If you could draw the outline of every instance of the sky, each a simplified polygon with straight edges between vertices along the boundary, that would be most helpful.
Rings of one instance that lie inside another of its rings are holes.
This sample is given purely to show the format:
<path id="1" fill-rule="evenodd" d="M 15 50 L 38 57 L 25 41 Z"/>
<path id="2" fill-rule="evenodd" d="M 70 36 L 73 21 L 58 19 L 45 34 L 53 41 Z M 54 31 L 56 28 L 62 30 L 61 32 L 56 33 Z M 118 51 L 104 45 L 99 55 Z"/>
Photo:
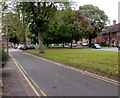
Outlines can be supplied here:
<path id="1" fill-rule="evenodd" d="M 118 20 L 119 20 L 120 23 L 120 18 L 118 19 L 118 3 L 120 0 L 71 0 L 69 1 L 73 1 L 77 2 L 77 8 L 78 10 L 79 6 L 87 4 L 91 4 L 95 6 L 96 6 L 100 7 L 98 8 L 104 11 L 107 16 L 108 16 L 110 21 L 110 25 L 112 25 L 114 19 L 115 20 L 116 20 L 118 24 Z M 120 10 L 120 2 L 119 4 L 119 12 Z M 65 0 L 61 0 L 59 1 L 63 1 Z M 120 13 L 119 14 L 120 16 Z"/>
<path id="2" fill-rule="evenodd" d="M 85 4 L 91 4 L 95 6 L 98 6 L 101 11 L 102 9 L 109 18 L 110 20 L 110 25 L 114 24 L 113 23 L 113 20 L 116 20 L 118 24 L 118 3 L 120 0 L 77 0 L 78 4 L 77 2 L 77 7 Z M 120 10 L 120 7 L 119 8 Z"/>

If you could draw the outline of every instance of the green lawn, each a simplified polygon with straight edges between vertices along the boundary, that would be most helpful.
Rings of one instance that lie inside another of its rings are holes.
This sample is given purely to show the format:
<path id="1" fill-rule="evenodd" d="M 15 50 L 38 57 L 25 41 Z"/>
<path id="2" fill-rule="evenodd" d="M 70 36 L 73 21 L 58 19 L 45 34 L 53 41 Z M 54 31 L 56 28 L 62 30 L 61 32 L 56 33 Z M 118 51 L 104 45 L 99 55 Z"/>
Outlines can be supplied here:
<path id="1" fill-rule="evenodd" d="M 45 49 L 46 53 L 44 54 L 39 54 L 39 56 L 41 56 L 52 59 L 52 60 L 56 60 L 72 66 L 74 67 L 78 67 L 88 69 L 92 69 L 103 72 L 108 73 L 108 74 L 117 76 L 118 74 L 118 54 L 117 52 L 103 51 L 87 49 L 69 49 L 65 48 L 67 49 L 51 48 L 53 49 Z M 38 50 L 27 50 L 25 51 L 33 54 L 37 54 L 38 56 Z"/>

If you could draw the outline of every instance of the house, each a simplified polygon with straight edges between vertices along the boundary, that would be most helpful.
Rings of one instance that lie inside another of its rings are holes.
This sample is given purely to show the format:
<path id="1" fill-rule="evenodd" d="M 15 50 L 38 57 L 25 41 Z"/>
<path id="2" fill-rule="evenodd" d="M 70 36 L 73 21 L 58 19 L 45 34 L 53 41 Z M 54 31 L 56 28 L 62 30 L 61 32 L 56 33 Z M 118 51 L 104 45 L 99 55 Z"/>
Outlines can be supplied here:
<path id="1" fill-rule="evenodd" d="M 1 42 L 5 48 L 6 46 L 7 48 L 7 36 L 5 34 L 1 34 L 2 38 L 1 36 Z M 13 43 L 12 42 L 8 42 L 8 47 L 11 47 Z"/>
<path id="2" fill-rule="evenodd" d="M 77 40 L 77 45 L 84 45 L 82 46 L 87 45 L 89 44 L 89 39 L 85 38 L 82 39 L 78 41 Z"/>
<path id="3" fill-rule="evenodd" d="M 108 26 L 104 29 L 103 28 L 102 32 L 98 33 L 100 34 L 95 38 L 95 42 L 101 45 L 113 46 L 117 46 L 118 44 L 119 42 L 120 44 L 120 23 L 116 24 L 116 19 L 115 21 L 114 19 L 113 24 L 114 25 Z"/>

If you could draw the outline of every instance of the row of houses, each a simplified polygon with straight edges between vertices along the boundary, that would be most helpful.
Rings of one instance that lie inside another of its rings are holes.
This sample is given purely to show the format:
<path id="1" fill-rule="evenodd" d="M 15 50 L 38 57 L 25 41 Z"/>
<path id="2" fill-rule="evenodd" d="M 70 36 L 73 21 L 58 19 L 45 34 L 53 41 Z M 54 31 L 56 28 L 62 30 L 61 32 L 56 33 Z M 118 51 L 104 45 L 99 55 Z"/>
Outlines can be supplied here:
<path id="1" fill-rule="evenodd" d="M 113 20 L 113 24 L 109 26 L 108 26 L 101 31 L 96 38 L 92 39 L 92 42 L 95 43 L 100 44 L 98 45 L 109 46 L 117 46 L 118 44 L 119 42 L 120 44 L 120 23 L 116 24 L 116 20 Z M 89 39 L 82 39 L 82 41 L 78 41 L 77 44 L 81 44 L 84 45 L 89 44 Z"/>
<path id="2" fill-rule="evenodd" d="M 120 44 L 120 23 L 116 24 L 116 20 L 113 20 L 113 25 L 109 26 L 107 26 L 104 30 L 103 28 L 102 32 L 100 32 L 98 36 L 95 38 L 95 42 L 99 44 L 101 44 L 111 46 L 117 46 L 118 44 L 119 42 Z"/>

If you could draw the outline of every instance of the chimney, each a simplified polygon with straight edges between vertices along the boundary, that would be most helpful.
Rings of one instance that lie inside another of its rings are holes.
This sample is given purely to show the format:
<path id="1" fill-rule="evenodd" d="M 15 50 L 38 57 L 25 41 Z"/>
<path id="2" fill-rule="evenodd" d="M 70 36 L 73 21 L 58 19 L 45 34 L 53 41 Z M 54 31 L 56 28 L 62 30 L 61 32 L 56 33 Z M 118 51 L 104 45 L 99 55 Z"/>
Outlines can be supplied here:
<path id="1" fill-rule="evenodd" d="M 113 20 L 113 26 L 117 25 L 116 24 L 116 20 Z"/>

